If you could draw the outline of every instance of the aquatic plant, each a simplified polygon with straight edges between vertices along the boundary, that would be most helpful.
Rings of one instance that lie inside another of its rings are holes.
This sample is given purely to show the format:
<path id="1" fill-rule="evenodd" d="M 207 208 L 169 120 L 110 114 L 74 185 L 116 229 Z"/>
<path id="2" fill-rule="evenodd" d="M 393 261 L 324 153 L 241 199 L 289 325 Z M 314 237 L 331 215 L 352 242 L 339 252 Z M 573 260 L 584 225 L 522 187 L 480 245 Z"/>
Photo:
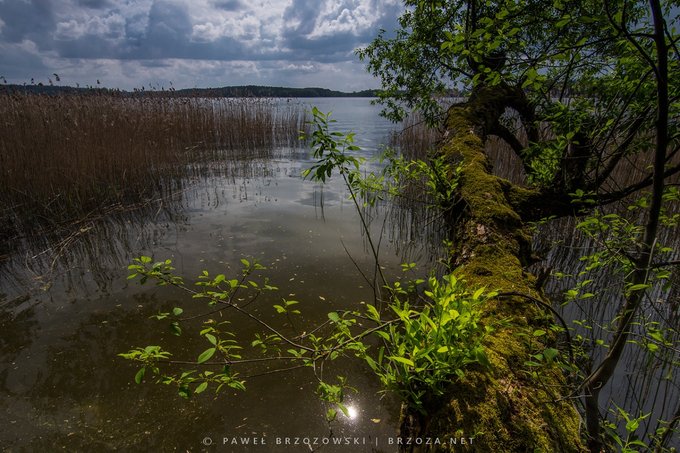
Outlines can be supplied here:
<path id="1" fill-rule="evenodd" d="M 95 216 L 113 210 L 124 210 L 154 198 L 168 197 L 181 188 L 189 176 L 200 174 L 209 162 L 212 169 L 219 168 L 220 163 L 244 157 L 265 157 L 276 150 L 298 145 L 298 132 L 305 127 L 305 112 L 301 105 L 269 99 L 210 99 L 118 94 L 98 91 L 82 94 L 39 95 L 2 90 L 0 94 L 0 223 L 0 242 L 7 244 L 18 237 L 68 231 L 70 225 L 87 216 Z"/>

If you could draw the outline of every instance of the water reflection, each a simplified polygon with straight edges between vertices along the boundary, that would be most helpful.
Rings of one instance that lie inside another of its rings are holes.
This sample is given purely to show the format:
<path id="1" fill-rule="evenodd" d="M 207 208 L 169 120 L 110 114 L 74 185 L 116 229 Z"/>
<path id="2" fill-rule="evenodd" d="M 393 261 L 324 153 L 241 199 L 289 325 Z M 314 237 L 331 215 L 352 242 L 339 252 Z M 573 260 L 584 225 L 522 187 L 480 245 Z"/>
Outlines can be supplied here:
<path id="1" fill-rule="evenodd" d="M 347 413 L 346 417 L 353 421 L 357 419 L 359 415 L 359 412 L 357 408 L 353 405 L 348 405 L 347 408 Z"/>
<path id="2" fill-rule="evenodd" d="M 678 409 L 677 403 L 680 399 L 680 370 L 677 366 L 678 350 L 673 348 L 661 348 L 658 353 L 652 353 L 639 342 L 648 336 L 648 327 L 667 329 L 667 339 L 672 344 L 680 344 L 680 332 L 676 329 L 680 322 L 680 269 L 676 266 L 672 271 L 673 275 L 667 289 L 657 285 L 644 300 L 640 309 L 640 320 L 631 327 L 631 338 L 623 354 L 620 368 L 601 392 L 601 403 L 609 402 L 605 409 L 615 416 L 618 412 L 617 405 L 631 414 L 651 414 L 641 422 L 639 433 L 654 433 L 659 419 L 671 420 Z M 592 287 L 601 289 L 595 297 L 576 301 L 557 307 L 565 319 L 572 321 L 573 335 L 579 334 L 585 338 L 583 346 L 591 352 L 596 364 L 607 354 L 606 346 L 597 346 L 597 341 L 603 338 L 606 345 L 611 341 L 612 323 L 624 302 L 622 291 L 623 275 L 619 272 L 601 271 L 583 274 L 593 280 Z M 547 253 L 545 261 L 540 264 L 558 272 L 573 275 L 586 271 L 587 263 L 580 258 L 596 250 L 601 246 L 575 229 L 575 219 L 565 218 L 545 224 L 535 239 L 535 245 L 539 252 Z M 564 292 L 573 287 L 575 279 L 549 279 L 544 290 L 557 303 L 564 302 Z M 680 259 L 680 250 L 677 231 L 666 228 L 659 231 L 659 243 L 672 247 L 675 251 L 671 259 Z M 619 207 L 619 212 L 626 212 L 625 207 Z M 671 445 L 679 446 L 677 438 Z"/>
<path id="3" fill-rule="evenodd" d="M 0 316 L 2 365 L 0 369 L 0 423 L 10 428 L 0 431 L 0 444 L 11 449 L 195 451 L 206 449 L 201 439 L 240 435 L 277 436 L 320 436 L 349 435 L 369 438 L 394 436 L 399 406 L 377 394 L 381 387 L 368 368 L 350 361 L 329 366 L 327 373 L 349 374 L 349 383 L 361 391 L 350 396 L 352 412 L 329 427 L 324 419 L 325 407 L 314 395 L 317 382 L 311 373 L 264 374 L 267 365 L 241 369 L 242 375 L 262 375 L 249 380 L 247 393 L 228 392 L 217 397 L 207 392 L 186 403 L 169 388 L 132 383 L 135 368 L 115 355 L 138 345 L 161 343 L 192 360 L 204 347 L 202 338 L 171 336 L 164 326 L 149 320 L 150 315 L 181 305 L 190 313 L 204 309 L 171 288 L 141 287 L 126 280 L 126 266 L 132 257 L 143 254 L 172 259 L 179 274 L 193 277 L 202 271 L 238 273 L 240 257 L 255 256 L 268 267 L 267 277 L 282 290 L 270 299 L 264 298 L 253 308 L 287 333 L 311 328 L 330 311 L 358 307 L 358 302 L 371 300 L 374 293 L 358 273 L 348 255 L 363 269 L 373 268 L 354 208 L 338 179 L 323 186 L 300 179 L 300 172 L 312 164 L 308 150 L 280 149 L 269 158 L 236 159 L 199 168 L 169 196 L 137 209 L 88 223 L 63 247 L 42 240 L 21 244 L 21 251 L 7 258 L 0 273 Z M 401 259 L 428 261 L 415 230 L 401 238 L 389 205 L 383 205 L 369 212 L 375 237 L 385 237 L 380 248 L 386 273 L 399 276 Z M 380 152 L 376 143 L 388 135 L 390 124 L 380 121 L 367 100 L 343 100 L 338 107 L 320 105 L 321 110 L 334 110 L 339 129 L 357 131 L 368 158 Z M 277 317 L 271 305 L 290 295 L 299 301 L 303 314 L 292 326 Z M 257 328 L 234 316 L 238 339 L 250 340 Z M 327 447 L 322 451 L 348 451 L 348 447 Z"/>

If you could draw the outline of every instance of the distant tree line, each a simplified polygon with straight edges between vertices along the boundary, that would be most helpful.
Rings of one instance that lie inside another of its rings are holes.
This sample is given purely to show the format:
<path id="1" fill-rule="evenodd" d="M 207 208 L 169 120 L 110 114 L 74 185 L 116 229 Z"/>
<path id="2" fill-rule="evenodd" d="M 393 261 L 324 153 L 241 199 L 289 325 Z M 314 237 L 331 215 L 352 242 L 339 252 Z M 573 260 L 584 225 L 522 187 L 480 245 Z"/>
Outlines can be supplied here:
<path id="1" fill-rule="evenodd" d="M 41 84 L 10 84 L 0 85 L 0 91 L 9 91 L 13 92 L 55 95 L 62 94 L 115 94 L 127 96 L 165 96 L 188 97 L 275 97 L 292 98 L 315 97 L 378 97 L 378 90 L 365 90 L 350 92 L 342 92 L 319 87 L 297 88 L 247 85 L 249 86 L 232 86 L 213 88 L 170 89 L 160 88 L 136 88 L 130 91 L 97 87 L 80 87 L 47 85 Z"/>

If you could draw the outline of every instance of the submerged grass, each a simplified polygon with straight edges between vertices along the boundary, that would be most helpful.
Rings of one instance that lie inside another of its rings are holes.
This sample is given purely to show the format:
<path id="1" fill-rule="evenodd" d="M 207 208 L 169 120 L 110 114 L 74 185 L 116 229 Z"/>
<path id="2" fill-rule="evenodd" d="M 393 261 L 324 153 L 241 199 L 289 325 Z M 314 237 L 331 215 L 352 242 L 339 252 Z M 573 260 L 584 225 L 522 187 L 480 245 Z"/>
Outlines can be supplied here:
<path id="1" fill-rule="evenodd" d="M 6 246 L 15 239 L 32 234 L 50 232 L 90 215 L 118 206 L 123 208 L 172 193 L 203 164 L 247 157 L 266 157 L 277 148 L 294 146 L 298 140 L 299 131 L 305 127 L 305 111 L 302 105 L 271 99 L 223 99 L 179 98 L 119 95 L 109 93 L 45 95 L 6 92 L 0 92 L 0 226 L 0 243 Z"/>

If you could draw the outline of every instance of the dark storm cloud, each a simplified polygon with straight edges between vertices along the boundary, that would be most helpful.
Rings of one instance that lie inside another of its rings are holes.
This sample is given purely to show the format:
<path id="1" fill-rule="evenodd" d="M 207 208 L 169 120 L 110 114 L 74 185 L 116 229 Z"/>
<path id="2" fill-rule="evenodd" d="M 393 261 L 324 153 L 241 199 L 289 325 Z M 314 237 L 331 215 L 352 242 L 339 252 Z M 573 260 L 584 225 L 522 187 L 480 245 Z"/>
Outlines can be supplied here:
<path id="1" fill-rule="evenodd" d="M 101 37 L 92 35 L 74 40 L 69 40 L 55 43 L 55 48 L 58 52 L 60 57 L 67 58 L 82 58 L 86 59 L 105 58 L 113 58 L 120 57 L 119 48 L 110 41 Z"/>
<path id="2" fill-rule="evenodd" d="M 200 58 L 226 60 L 237 58 L 271 59 L 295 57 L 299 59 L 319 58 L 323 61 L 346 60 L 357 46 L 369 41 L 378 28 L 366 25 L 374 23 L 390 27 L 395 21 L 399 10 L 391 5 L 381 6 L 375 1 L 344 0 L 329 10 L 328 2 L 313 0 L 292 0 L 284 10 L 279 24 L 262 21 L 259 28 L 261 42 L 253 44 L 232 36 L 217 36 L 207 40 L 195 35 L 192 3 L 167 0 L 154 0 L 148 9 L 125 13 L 110 0 L 76 0 L 51 4 L 50 0 L 0 0 L 0 18 L 3 22 L 0 38 L 3 42 L 16 43 L 28 39 L 44 50 L 55 50 L 61 57 L 142 59 L 151 58 Z M 243 0 L 213 0 L 208 5 L 219 10 L 238 14 L 247 8 Z M 114 14 L 120 17 L 119 28 L 111 29 L 108 21 Z M 54 13 L 55 5 L 59 5 L 63 17 L 57 19 Z"/>
<path id="3" fill-rule="evenodd" d="M 148 14 L 137 13 L 125 18 L 125 36 L 129 44 L 138 44 L 140 39 L 141 39 L 145 36 L 148 22 Z"/>

